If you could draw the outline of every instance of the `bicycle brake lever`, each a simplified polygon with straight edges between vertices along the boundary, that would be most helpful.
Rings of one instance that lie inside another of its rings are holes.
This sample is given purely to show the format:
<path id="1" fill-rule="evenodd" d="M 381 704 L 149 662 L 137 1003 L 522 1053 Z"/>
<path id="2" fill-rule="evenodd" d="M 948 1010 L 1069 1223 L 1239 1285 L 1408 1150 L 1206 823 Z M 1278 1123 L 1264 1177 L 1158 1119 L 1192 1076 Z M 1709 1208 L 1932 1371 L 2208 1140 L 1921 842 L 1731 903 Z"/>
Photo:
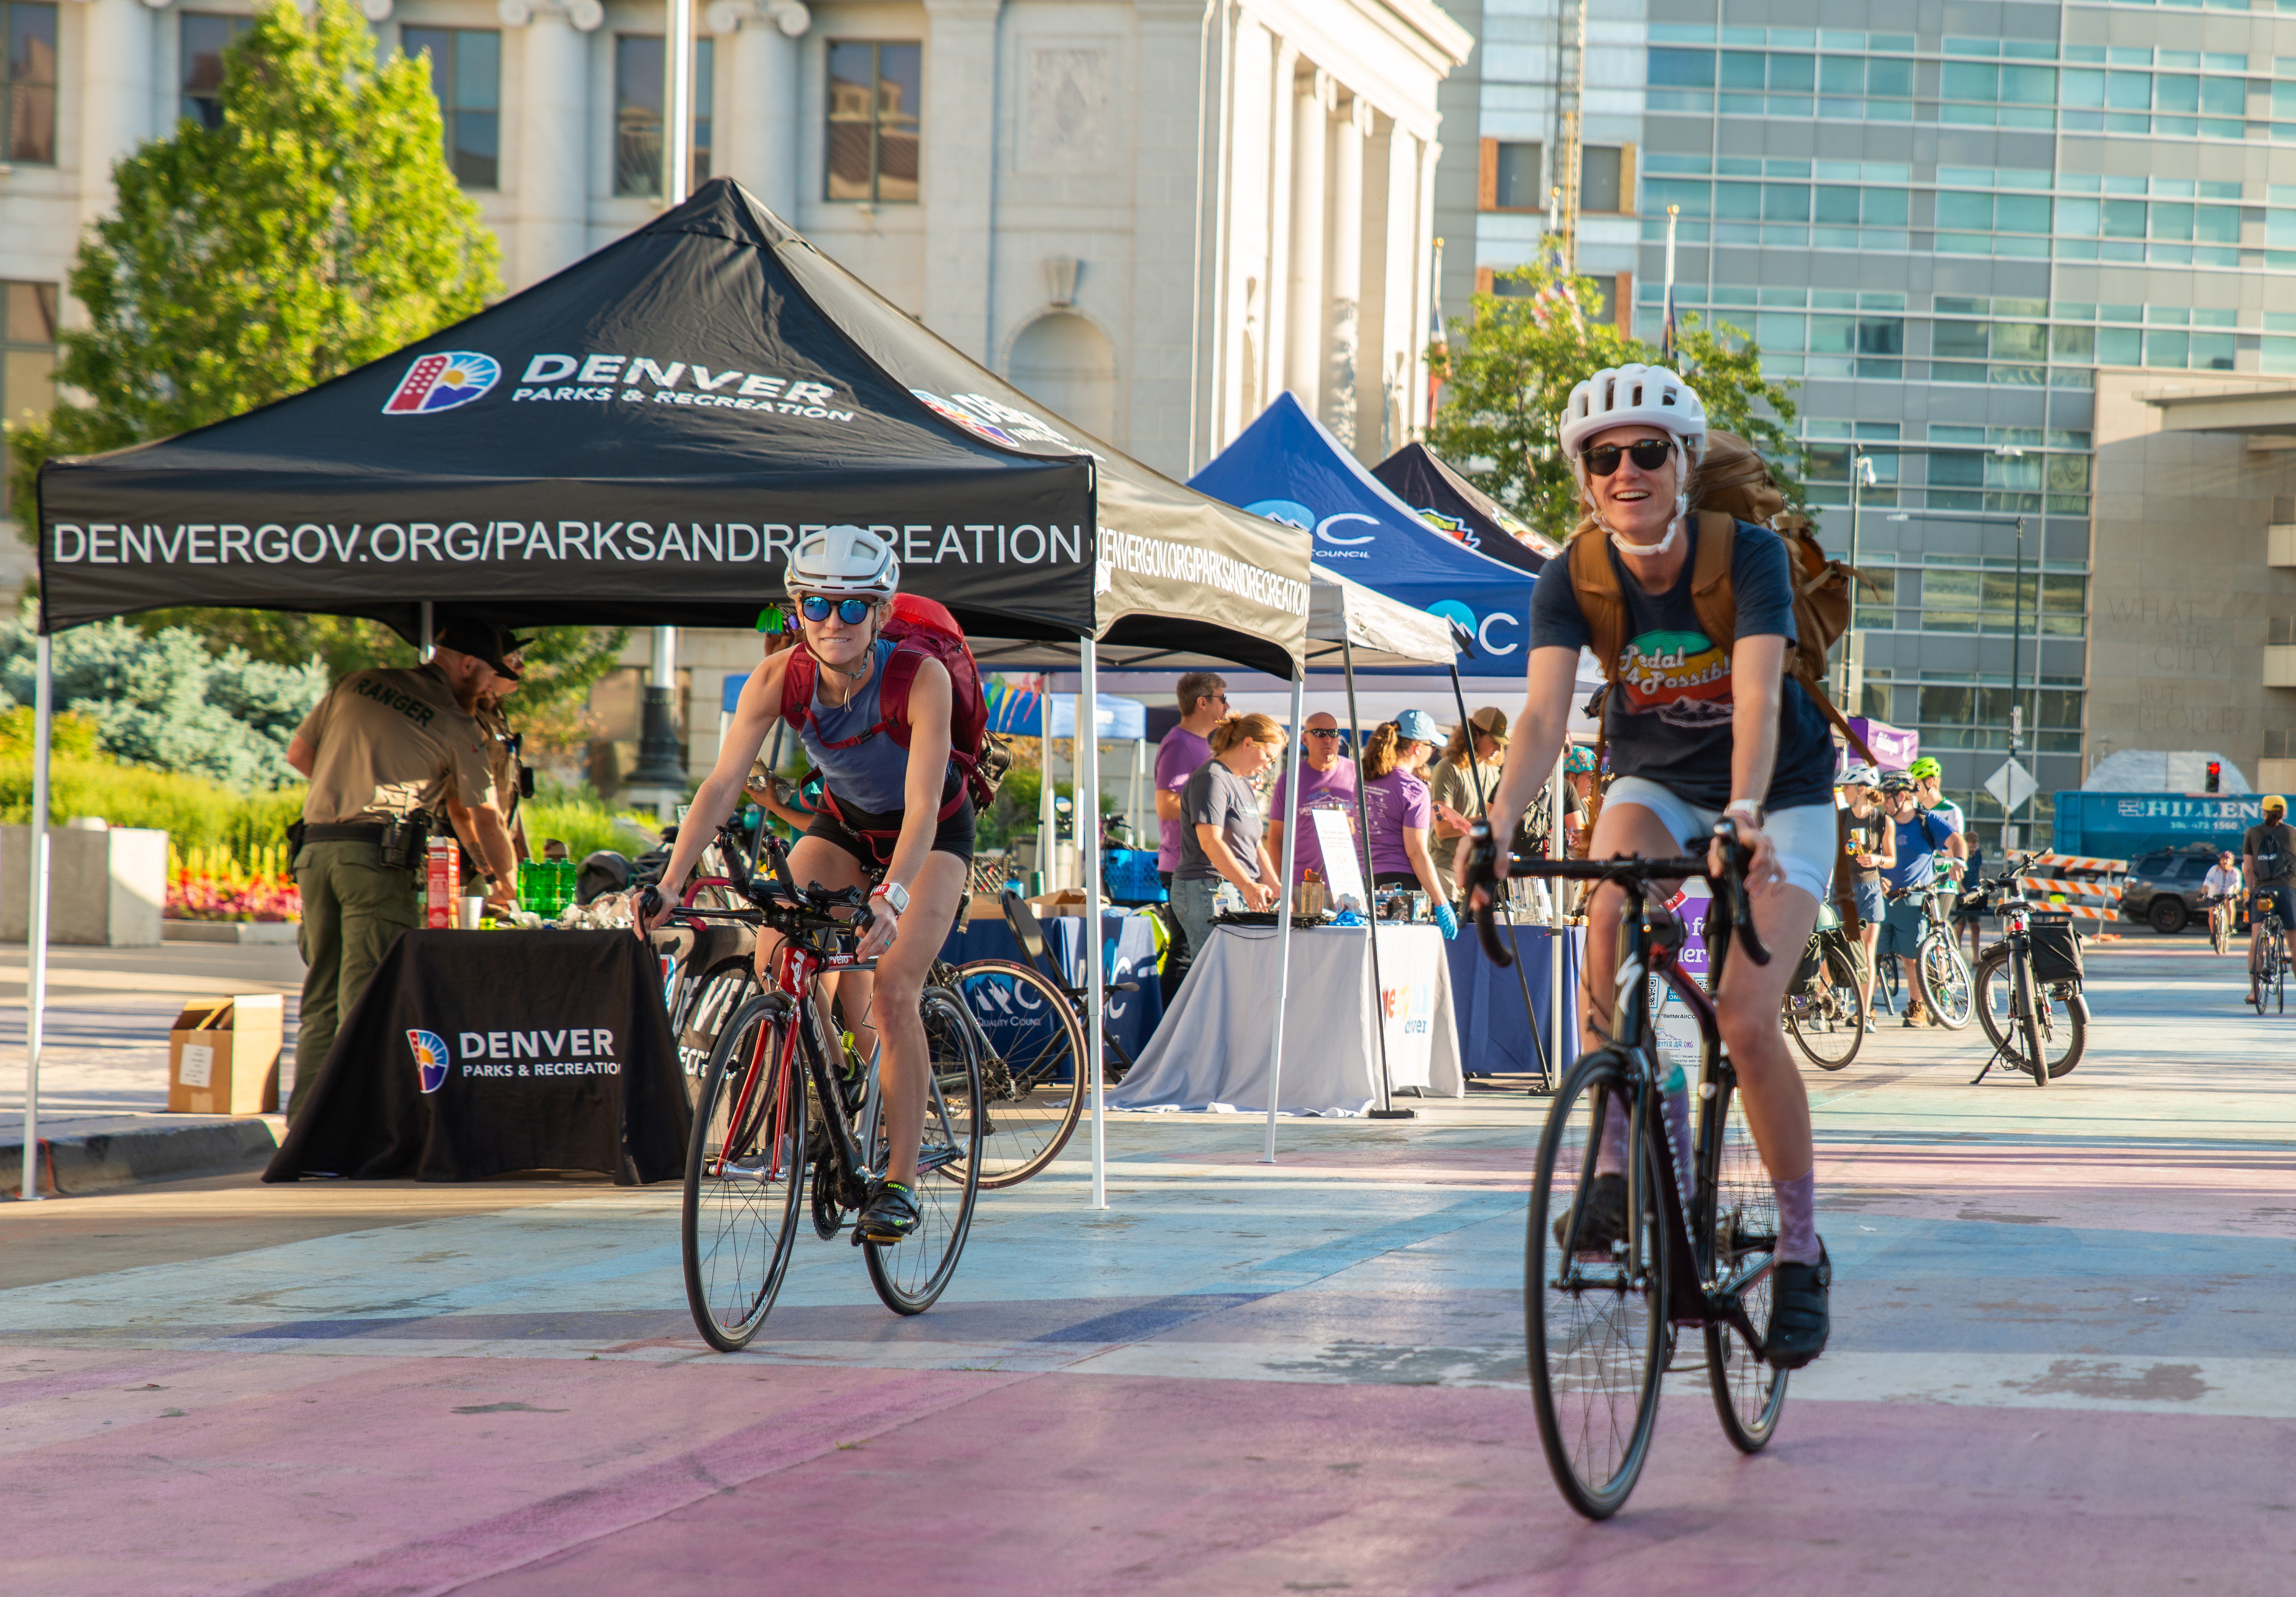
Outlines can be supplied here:
<path id="1" fill-rule="evenodd" d="M 1744 874 L 1752 856 L 1751 848 L 1737 842 L 1735 828 L 1726 820 L 1716 823 L 1714 836 L 1722 851 L 1724 868 L 1721 884 L 1734 931 L 1742 952 L 1756 966 L 1767 966 L 1772 957 L 1755 930 L 1751 895 L 1746 889 Z"/>
<path id="2" fill-rule="evenodd" d="M 1466 897 L 1470 901 L 1478 885 L 1488 889 L 1491 900 L 1474 916 L 1478 936 L 1488 957 L 1501 969 L 1509 968 L 1515 962 L 1513 952 L 1503 946 L 1496 935 L 1496 914 L 1501 887 L 1495 870 L 1496 848 L 1488 821 L 1478 818 L 1469 833 L 1470 849 L 1466 877 Z"/>

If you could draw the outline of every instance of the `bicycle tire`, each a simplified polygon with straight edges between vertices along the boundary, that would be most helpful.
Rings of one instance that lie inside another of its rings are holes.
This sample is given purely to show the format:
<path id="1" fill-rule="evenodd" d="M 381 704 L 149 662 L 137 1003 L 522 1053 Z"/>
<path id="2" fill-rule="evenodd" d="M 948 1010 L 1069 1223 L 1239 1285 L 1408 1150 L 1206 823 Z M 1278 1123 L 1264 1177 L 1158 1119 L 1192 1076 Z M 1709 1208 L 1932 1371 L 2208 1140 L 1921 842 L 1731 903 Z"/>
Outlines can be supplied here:
<path id="1" fill-rule="evenodd" d="M 1080 1021 L 1063 993 L 1035 967 L 1020 962 L 990 959 L 968 962 L 955 970 L 948 983 L 988 1047 L 982 1061 L 984 1106 L 980 1186 L 990 1190 L 1013 1186 L 1046 1168 L 1066 1146 L 1079 1120 L 1089 1087 L 1086 1068 L 1086 1039 Z"/>
<path id="2" fill-rule="evenodd" d="M 2005 945 L 1996 944 L 1980 960 L 1974 978 L 1975 1010 L 1990 1042 L 2012 1068 L 2030 1071 L 2021 1028 L 2011 1023 L 2010 983 L 2006 969 L 2009 954 Z M 2075 1068 L 2086 1049 L 2086 1024 L 2079 1012 L 2061 996 L 2050 991 L 2050 984 L 2038 984 L 2043 1003 L 2039 1011 L 2050 1079 L 2061 1078 Z"/>
<path id="3" fill-rule="evenodd" d="M 2211 928 L 2211 942 L 2214 952 L 2220 956 L 2230 953 L 2231 937 L 2231 916 L 2219 908 L 2212 907 L 2210 915 Z"/>
<path id="4" fill-rule="evenodd" d="M 944 1292 L 963 1252 L 980 1183 L 981 1159 L 981 1069 L 976 1034 L 958 997 L 944 987 L 927 987 L 919 1000 L 931 1066 L 915 1199 L 922 1217 L 914 1229 L 897 1244 L 864 1243 L 863 1249 L 871 1282 L 886 1306 L 903 1315 L 922 1313 Z M 876 1146 L 871 1150 L 873 1168 L 882 1170 L 885 1152 L 882 1115 Z"/>
<path id="5" fill-rule="evenodd" d="M 1601 1120 L 1626 1110 L 1618 1091 L 1628 1081 L 1627 1062 L 1616 1050 L 1605 1048 L 1581 1058 L 1566 1074 L 1550 1106 L 1541 1138 L 1529 1206 L 1526 1247 L 1525 1307 L 1530 1380 L 1542 1445 L 1559 1491 L 1574 1510 L 1590 1519 L 1605 1519 L 1622 1507 L 1646 1461 L 1672 1335 L 1667 1314 L 1667 1256 L 1658 1221 L 1658 1142 L 1655 1128 L 1644 1126 L 1629 1151 L 1643 1169 L 1641 1213 L 1628 1222 L 1628 1250 L 1566 1257 L 1553 1233 L 1554 1223 L 1584 1212 L 1578 1195 L 1594 1176 Z M 1591 1268 L 1595 1281 L 1558 1285 Z"/>
<path id="6" fill-rule="evenodd" d="M 689 1143 L 681 1212 L 681 1257 L 689 1309 L 704 1339 L 718 1351 L 735 1352 L 749 1343 L 767 1316 L 786 1272 L 805 1175 L 806 1093 L 792 1076 L 803 1064 L 783 1045 L 792 1020 L 780 1016 L 762 994 L 743 1004 L 715 1045 Z"/>
<path id="7" fill-rule="evenodd" d="M 1854 961 L 1846 964 L 1838 948 L 1823 946 L 1816 994 L 1807 987 L 1788 991 L 1784 1002 L 1784 1019 L 1787 1030 L 1806 1059 L 1821 1069 L 1837 1072 L 1853 1062 L 1862 1046 L 1869 1005 Z"/>
<path id="8" fill-rule="evenodd" d="M 1754 1143 L 1733 1072 L 1725 1061 L 1717 1069 L 1714 1094 L 1705 1101 L 1705 1116 L 1712 1118 L 1716 1131 L 1702 1142 L 1702 1224 L 1697 1242 L 1702 1277 L 1717 1286 L 1734 1274 L 1743 1260 L 1775 1250 L 1779 1224 L 1775 1191 Z M 1767 1273 L 1741 1294 L 1740 1301 L 1759 1340 L 1751 1346 L 1729 1325 L 1711 1322 L 1703 1328 L 1710 1386 L 1726 1437 L 1742 1454 L 1758 1452 L 1771 1439 L 1784 1402 L 1790 1372 L 1773 1369 L 1763 1357 L 1772 1309 L 1772 1276 Z"/>
<path id="9" fill-rule="evenodd" d="M 1935 931 L 1920 941 L 1915 963 L 1918 981 L 1930 1013 L 1947 1029 L 1957 1031 L 1968 1028 L 1974 1015 L 1974 986 L 1972 973 L 1960 954 L 1957 943 Z"/>
<path id="10" fill-rule="evenodd" d="M 682 997 L 681 1012 L 674 1017 L 673 1034 L 691 1109 L 699 1106 L 716 1040 L 724 1034 L 734 1013 L 758 986 L 752 962 L 748 957 L 722 961 L 701 974 Z M 688 1045 L 689 1035 L 709 1045 L 694 1050 Z"/>

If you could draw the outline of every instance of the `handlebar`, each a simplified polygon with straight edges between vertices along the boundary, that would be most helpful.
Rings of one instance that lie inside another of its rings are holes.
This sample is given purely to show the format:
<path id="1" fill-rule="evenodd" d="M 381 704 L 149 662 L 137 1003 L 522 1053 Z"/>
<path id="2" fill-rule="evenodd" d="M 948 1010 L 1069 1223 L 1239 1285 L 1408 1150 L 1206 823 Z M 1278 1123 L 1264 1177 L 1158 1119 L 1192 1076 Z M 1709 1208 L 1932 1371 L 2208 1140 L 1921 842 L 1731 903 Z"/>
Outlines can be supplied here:
<path id="1" fill-rule="evenodd" d="M 769 868 L 746 881 L 727 884 L 756 907 L 750 911 L 714 911 L 684 905 L 678 912 L 695 921 L 709 919 L 761 921 L 791 932 L 829 930 L 858 936 L 874 923 L 865 887 L 830 889 L 816 885 L 800 889 L 791 872 L 787 847 L 777 838 L 767 836 L 762 846 Z M 652 884 L 640 890 L 636 900 L 642 927 L 660 912 L 664 901 L 659 888 Z"/>
<path id="2" fill-rule="evenodd" d="M 1652 881 L 1700 878 L 1710 882 L 1723 900 L 1726 917 L 1747 956 L 1758 965 L 1767 965 L 1772 958 L 1755 930 L 1744 875 L 1752 850 L 1736 840 L 1735 828 L 1726 822 L 1718 822 L 1710 835 L 1723 856 L 1719 872 L 1712 869 L 1708 857 L 1644 858 L 1622 855 L 1607 861 L 1508 857 L 1509 872 L 1529 877 L 1613 882 L 1637 887 Z M 1469 835 L 1471 847 L 1463 882 L 1470 897 L 1478 886 L 1498 895 L 1497 845 L 1487 820 L 1478 820 Z M 1513 954 L 1497 939 L 1494 916 L 1488 912 L 1477 917 L 1478 934 L 1488 956 L 1503 969 L 1513 963 Z"/>

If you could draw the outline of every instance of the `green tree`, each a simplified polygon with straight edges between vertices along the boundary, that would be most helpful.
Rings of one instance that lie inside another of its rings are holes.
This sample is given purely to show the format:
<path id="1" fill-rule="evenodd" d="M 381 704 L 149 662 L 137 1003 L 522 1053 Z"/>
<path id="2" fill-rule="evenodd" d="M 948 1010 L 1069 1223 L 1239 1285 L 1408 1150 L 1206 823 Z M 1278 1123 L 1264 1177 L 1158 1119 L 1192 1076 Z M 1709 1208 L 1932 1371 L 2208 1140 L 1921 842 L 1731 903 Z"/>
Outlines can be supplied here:
<path id="1" fill-rule="evenodd" d="M 302 390 L 471 315 L 501 290 L 496 244 L 447 168 L 427 56 L 377 62 L 372 32 L 349 0 L 321 0 L 309 17 L 281 0 L 226 51 L 221 127 L 209 130 L 187 118 L 169 137 L 145 144 L 113 169 L 118 207 L 83 238 L 68 280 L 86 321 L 60 336 L 59 403 L 45 420 L 7 424 L 12 480 L 28 537 L 37 536 L 34 490 L 38 466 L 51 456 L 111 449 L 209 424 Z"/>
<path id="2" fill-rule="evenodd" d="M 1592 278 L 1564 273 L 1543 248 L 1541 259 L 1502 274 L 1511 291 L 1474 296 L 1472 316 L 1452 321 L 1448 351 L 1430 356 L 1446 390 L 1428 437 L 1431 447 L 1456 467 L 1470 460 L 1488 460 L 1490 468 L 1472 474 L 1476 483 L 1551 539 L 1564 539 L 1581 519 L 1576 483 L 1559 446 L 1555 425 L 1575 385 L 1596 370 L 1631 362 L 1659 363 L 1660 352 L 1614 323 L 1590 319 L 1603 312 L 1603 294 Z M 1799 506 L 1802 496 L 1790 425 L 1796 413 L 1786 386 L 1762 377 L 1759 348 L 1743 332 L 1725 323 L 1709 329 L 1693 315 L 1683 317 L 1677 340 L 1676 367 L 1698 390 L 1713 426 L 1744 436 L 1768 457 L 1790 503 Z"/>

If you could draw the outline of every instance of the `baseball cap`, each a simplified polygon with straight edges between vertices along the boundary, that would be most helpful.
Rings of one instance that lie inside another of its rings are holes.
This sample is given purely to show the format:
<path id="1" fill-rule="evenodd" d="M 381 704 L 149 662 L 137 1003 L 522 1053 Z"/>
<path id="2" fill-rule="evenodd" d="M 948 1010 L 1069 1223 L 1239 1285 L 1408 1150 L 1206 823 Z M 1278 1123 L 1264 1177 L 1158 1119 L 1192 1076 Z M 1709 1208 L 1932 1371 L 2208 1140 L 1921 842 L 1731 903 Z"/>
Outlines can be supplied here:
<path id="1" fill-rule="evenodd" d="M 2260 807 L 2267 812 L 2278 811 L 2285 814 L 2288 807 L 2286 799 L 2280 795 L 2267 795 L 2262 798 Z"/>
<path id="2" fill-rule="evenodd" d="M 512 681 L 519 680 L 520 671 L 505 663 L 507 657 L 529 646 L 535 640 L 512 637 L 503 629 L 492 624 L 471 618 L 460 618 L 448 620 L 434 635 L 437 647 L 472 656 L 485 663 L 498 675 Z"/>
<path id="3" fill-rule="evenodd" d="M 1504 710 L 1495 706 L 1488 706 L 1478 709 L 1469 717 L 1470 723 L 1478 733 L 1490 737 L 1503 744 L 1508 741 L 1508 719 Z"/>
<path id="4" fill-rule="evenodd" d="M 1594 751 L 1586 745 L 1574 743 L 1570 746 L 1565 770 L 1570 774 L 1594 774 L 1595 770 Z"/>
<path id="5" fill-rule="evenodd" d="M 1398 735 L 1402 740 L 1435 743 L 1441 741 L 1440 734 L 1432 717 L 1422 710 L 1413 708 L 1402 711 L 1397 718 Z"/>

